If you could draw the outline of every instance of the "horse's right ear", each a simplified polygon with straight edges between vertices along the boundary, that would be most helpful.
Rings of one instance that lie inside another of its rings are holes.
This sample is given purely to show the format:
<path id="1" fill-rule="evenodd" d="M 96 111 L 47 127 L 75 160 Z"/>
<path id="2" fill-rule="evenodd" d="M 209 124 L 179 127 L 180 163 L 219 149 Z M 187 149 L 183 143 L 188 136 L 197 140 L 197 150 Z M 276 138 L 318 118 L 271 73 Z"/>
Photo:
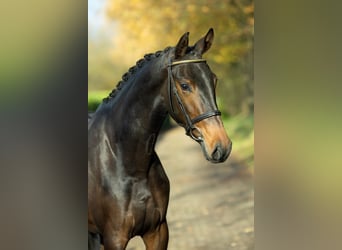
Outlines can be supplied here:
<path id="1" fill-rule="evenodd" d="M 180 58 L 184 56 L 188 47 L 189 39 L 189 32 L 186 32 L 180 39 L 178 43 L 175 48 L 175 59 Z"/>

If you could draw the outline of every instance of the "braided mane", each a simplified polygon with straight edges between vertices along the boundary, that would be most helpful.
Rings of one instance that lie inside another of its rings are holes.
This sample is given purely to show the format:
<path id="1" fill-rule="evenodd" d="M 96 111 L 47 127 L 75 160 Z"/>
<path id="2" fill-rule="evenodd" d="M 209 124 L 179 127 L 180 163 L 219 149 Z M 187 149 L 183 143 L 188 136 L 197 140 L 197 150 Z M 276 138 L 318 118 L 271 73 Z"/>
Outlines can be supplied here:
<path id="1" fill-rule="evenodd" d="M 158 51 L 154 53 L 149 53 L 144 55 L 144 57 L 138 60 L 134 66 L 130 67 L 128 71 L 122 75 L 122 80 L 120 80 L 114 89 L 110 92 L 109 96 L 103 99 L 104 102 L 108 102 L 111 98 L 115 97 L 118 91 L 122 89 L 123 86 L 130 78 L 132 76 L 145 64 L 145 62 L 149 61 L 154 58 L 156 58 L 168 52 L 172 47 L 167 47 L 162 51 Z"/>

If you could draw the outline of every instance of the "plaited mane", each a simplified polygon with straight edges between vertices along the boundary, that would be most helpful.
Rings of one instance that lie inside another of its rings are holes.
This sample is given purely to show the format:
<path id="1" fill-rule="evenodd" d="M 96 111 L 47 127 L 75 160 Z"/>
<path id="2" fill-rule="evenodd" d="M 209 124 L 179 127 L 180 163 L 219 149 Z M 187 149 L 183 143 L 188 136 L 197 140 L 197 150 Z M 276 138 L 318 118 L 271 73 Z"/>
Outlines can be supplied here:
<path id="1" fill-rule="evenodd" d="M 172 47 L 167 47 L 162 51 L 158 51 L 154 53 L 149 53 L 144 55 L 144 57 L 138 60 L 134 66 L 130 67 L 128 71 L 122 76 L 122 80 L 119 81 L 117 85 L 111 92 L 108 97 L 104 98 L 103 100 L 104 102 L 108 102 L 110 99 L 115 97 L 118 91 L 122 89 L 123 85 L 128 82 L 129 79 L 145 64 L 145 62 L 149 61 L 154 58 L 156 58 L 168 52 L 171 48 Z"/>

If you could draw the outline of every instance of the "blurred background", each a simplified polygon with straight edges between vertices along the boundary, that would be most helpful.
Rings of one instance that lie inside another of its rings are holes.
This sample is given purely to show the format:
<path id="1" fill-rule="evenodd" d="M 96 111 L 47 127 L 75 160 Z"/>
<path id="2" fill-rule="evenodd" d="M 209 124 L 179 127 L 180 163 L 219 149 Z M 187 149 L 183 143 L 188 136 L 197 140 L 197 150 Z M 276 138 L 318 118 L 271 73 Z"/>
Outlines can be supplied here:
<path id="1" fill-rule="evenodd" d="M 31 1 L 3 1 L 0 11 L 1 46 L 0 51 L 0 193 L 1 200 L 0 217 L 1 221 L 0 238 L 2 249 L 38 250 L 43 249 L 87 249 L 87 185 L 86 156 L 87 152 L 86 103 L 96 91 L 103 91 L 105 96 L 113 89 L 123 73 L 144 54 L 175 44 L 180 35 L 187 31 L 191 32 L 190 41 L 194 42 L 211 27 L 215 28 L 215 40 L 212 48 L 205 56 L 220 79 L 218 92 L 227 130 L 234 141 L 233 153 L 248 154 L 248 148 L 254 143 L 253 112 L 248 112 L 240 94 L 256 89 L 254 96 L 256 119 L 254 127 L 257 131 L 255 146 L 256 171 L 254 176 L 255 210 L 256 250 L 302 250 L 341 249 L 342 199 L 341 143 L 342 139 L 341 93 L 342 65 L 341 1 L 299 1 L 261 0 L 256 3 L 255 42 L 254 64 L 242 64 L 241 60 L 251 55 L 253 47 L 241 47 L 233 41 L 252 41 L 254 32 L 247 20 L 253 21 L 254 10 L 249 14 L 240 10 L 247 10 L 250 2 L 234 1 L 187 1 L 188 6 L 181 2 L 145 1 L 145 15 L 135 11 L 142 2 L 115 1 L 121 7 L 114 19 L 108 8 L 115 3 L 101 0 L 51 1 L 35 0 Z M 134 41 L 132 33 L 125 41 L 127 14 L 134 26 L 144 23 L 144 40 L 144 50 L 134 55 L 142 46 Z M 119 38 L 134 46 L 123 58 L 115 59 L 113 49 L 122 50 L 116 42 Z M 218 63 L 218 51 L 224 49 L 234 55 L 242 54 L 246 56 L 224 57 L 225 62 Z M 96 77 L 103 77 L 109 72 L 108 80 L 93 80 L 95 67 L 105 71 Z M 245 72 L 251 72 L 254 66 L 254 85 L 248 87 Z M 163 13 L 163 20 L 147 25 L 151 21 L 169 7 L 169 13 Z M 149 48 L 154 42 L 161 42 L 158 46 Z M 235 244 L 224 249 L 237 249 Z M 210 179 L 216 184 L 217 175 Z M 225 196 L 240 198 L 240 192 L 233 196 Z M 157 33 L 149 31 L 161 27 Z M 249 35 L 241 36 L 246 29 Z M 209 166 L 201 170 L 209 172 Z M 183 179 L 183 183 L 188 183 L 190 179 Z M 192 180 L 197 180 L 197 171 Z M 87 80 L 89 66 L 89 87 Z M 97 63 L 95 57 L 102 58 Z M 227 91 L 234 88 L 241 90 Z M 105 51 L 110 47 L 112 52 Z"/>
<path id="2" fill-rule="evenodd" d="M 227 131 L 234 142 L 234 151 L 252 167 L 254 163 L 254 100 L 253 67 L 254 8 L 254 0 L 233 0 L 229 1 L 209 0 L 170 1 L 162 0 L 158 1 L 152 0 L 89 0 L 88 7 L 88 75 L 89 79 L 88 88 L 88 110 L 95 110 L 97 106 L 110 92 L 128 69 L 131 66 L 145 54 L 161 50 L 168 46 L 175 46 L 181 35 L 188 31 L 190 32 L 190 44 L 194 43 L 206 33 L 210 27 L 214 28 L 215 36 L 213 45 L 209 52 L 204 55 L 213 71 L 218 75 L 217 99 Z"/>

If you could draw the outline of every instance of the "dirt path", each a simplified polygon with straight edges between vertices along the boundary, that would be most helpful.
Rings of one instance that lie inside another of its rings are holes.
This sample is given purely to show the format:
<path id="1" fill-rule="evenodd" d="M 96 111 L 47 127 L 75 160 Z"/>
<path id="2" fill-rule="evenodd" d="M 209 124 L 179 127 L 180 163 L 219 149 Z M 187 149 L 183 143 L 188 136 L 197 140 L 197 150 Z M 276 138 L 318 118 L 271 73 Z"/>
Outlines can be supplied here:
<path id="1" fill-rule="evenodd" d="M 184 129 L 178 127 L 162 135 L 159 139 L 156 149 L 170 180 L 171 192 L 167 218 L 169 226 L 169 250 L 250 250 L 254 249 L 254 194 L 252 177 L 243 165 L 239 163 L 233 149 L 232 156 L 223 164 L 212 164 L 206 161 L 199 145 L 184 135 Z M 129 242 L 127 250 L 136 250 L 145 249 L 143 242 L 140 238 L 136 237 Z"/>

